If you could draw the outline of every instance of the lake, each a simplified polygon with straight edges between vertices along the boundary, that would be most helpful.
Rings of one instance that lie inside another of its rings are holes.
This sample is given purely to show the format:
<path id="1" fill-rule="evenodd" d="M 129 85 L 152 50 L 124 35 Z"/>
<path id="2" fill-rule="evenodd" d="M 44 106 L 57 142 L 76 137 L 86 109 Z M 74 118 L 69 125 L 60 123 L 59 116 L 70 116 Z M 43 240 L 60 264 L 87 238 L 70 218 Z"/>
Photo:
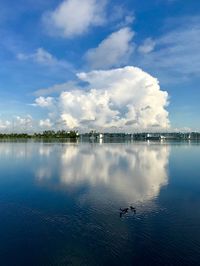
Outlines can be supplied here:
<path id="1" fill-rule="evenodd" d="M 70 143 L 0 142 L 0 265 L 167 265 L 199 265 L 200 261 L 200 143 L 186 142 L 144 142 L 122 143 Z M 121 213 L 119 209 L 134 206 L 135 212 L 129 209 L 127 213 Z"/>

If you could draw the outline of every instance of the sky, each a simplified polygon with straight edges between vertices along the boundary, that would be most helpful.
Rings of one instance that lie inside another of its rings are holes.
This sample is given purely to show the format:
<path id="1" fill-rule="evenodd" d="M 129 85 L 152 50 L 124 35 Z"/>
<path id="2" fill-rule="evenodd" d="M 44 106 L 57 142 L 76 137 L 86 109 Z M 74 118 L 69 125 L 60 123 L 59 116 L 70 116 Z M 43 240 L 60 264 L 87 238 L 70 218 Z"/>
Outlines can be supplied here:
<path id="1" fill-rule="evenodd" d="M 200 131 L 200 87 L 200 4 L 199 0 L 103 0 L 66 0 L 62 1 L 54 0 L 1 0 L 0 5 L 0 117 L 0 132 L 13 132 L 55 130 L 59 129 L 86 131 L 93 130 L 118 132 L 117 131 L 137 132 L 144 131 Z"/>

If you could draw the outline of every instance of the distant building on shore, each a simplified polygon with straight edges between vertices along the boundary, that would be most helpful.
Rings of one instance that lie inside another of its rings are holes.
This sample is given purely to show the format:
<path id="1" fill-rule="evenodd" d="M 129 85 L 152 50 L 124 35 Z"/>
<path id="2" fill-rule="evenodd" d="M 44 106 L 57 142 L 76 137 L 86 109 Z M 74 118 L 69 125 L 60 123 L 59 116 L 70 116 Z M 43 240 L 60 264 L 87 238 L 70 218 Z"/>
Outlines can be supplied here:
<path id="1" fill-rule="evenodd" d="M 90 139 L 91 141 L 100 140 L 118 140 L 122 139 L 129 140 L 153 140 L 157 141 L 162 140 L 196 140 L 200 139 L 200 133 L 196 132 L 187 133 L 179 132 L 164 132 L 150 133 L 146 132 L 140 133 L 103 133 L 95 132 L 92 132 L 88 133 L 80 134 L 81 139 L 85 140 Z"/>

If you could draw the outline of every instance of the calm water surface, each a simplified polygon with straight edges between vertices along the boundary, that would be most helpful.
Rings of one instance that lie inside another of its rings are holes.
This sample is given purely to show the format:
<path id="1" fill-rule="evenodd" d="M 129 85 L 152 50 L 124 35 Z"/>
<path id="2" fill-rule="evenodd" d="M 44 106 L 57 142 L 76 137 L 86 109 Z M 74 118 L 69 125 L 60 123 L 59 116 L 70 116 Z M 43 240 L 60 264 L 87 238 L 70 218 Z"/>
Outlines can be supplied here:
<path id="1" fill-rule="evenodd" d="M 60 143 L 6 143 L 0 142 L 0 265 L 200 265 L 200 145 L 196 143 L 130 143 L 106 144 L 84 143 L 80 144 Z M 136 208 L 136 213 L 130 211 L 120 218 L 119 207 L 125 208 L 132 205 Z"/>

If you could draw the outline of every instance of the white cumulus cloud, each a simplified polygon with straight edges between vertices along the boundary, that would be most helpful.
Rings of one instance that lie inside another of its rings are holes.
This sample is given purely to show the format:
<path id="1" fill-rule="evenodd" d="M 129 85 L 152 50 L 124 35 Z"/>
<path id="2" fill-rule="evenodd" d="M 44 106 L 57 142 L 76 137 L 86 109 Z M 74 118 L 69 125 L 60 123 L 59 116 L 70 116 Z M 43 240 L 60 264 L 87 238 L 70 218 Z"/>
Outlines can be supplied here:
<path id="1" fill-rule="evenodd" d="M 81 35 L 89 30 L 90 27 L 95 26 L 101 25 L 104 21 L 104 9 L 106 1 L 88 0 L 65 0 L 53 11 L 49 12 L 44 15 L 44 22 L 46 25 L 48 32 L 54 35 L 58 35 L 62 37 L 70 38 L 76 36 Z"/>
<path id="2" fill-rule="evenodd" d="M 35 103 L 31 104 L 34 106 L 38 106 L 43 108 L 44 107 L 50 107 L 54 104 L 53 103 L 54 98 L 52 97 L 46 97 L 46 98 L 42 96 L 39 97 L 35 99 Z"/>
<path id="3" fill-rule="evenodd" d="M 46 129 L 46 128 L 50 128 L 54 125 L 53 124 L 49 118 L 48 118 L 44 120 L 40 120 L 39 122 L 39 126 Z"/>
<path id="4" fill-rule="evenodd" d="M 25 116 L 27 117 L 16 116 L 15 121 L 15 123 L 19 126 L 31 126 L 32 124 L 32 117 L 29 115 Z"/>
<path id="5" fill-rule="evenodd" d="M 147 73 L 138 68 L 127 66 L 127 67 L 109 70 L 97 70 L 86 73 L 84 72 L 77 75 L 80 80 L 88 83 L 87 87 L 70 90 L 62 92 L 58 98 L 46 97 L 40 97 L 36 99 L 37 105 L 44 107 L 49 107 L 54 98 L 54 105 L 52 106 L 51 115 L 57 121 L 61 121 L 64 126 L 69 129 L 76 128 L 88 130 L 88 129 L 109 130 L 117 130 L 121 129 L 126 130 L 152 129 L 156 130 L 161 129 L 167 129 L 169 126 L 168 112 L 165 108 L 168 103 L 168 93 L 160 89 L 158 80 Z"/>
<path id="6" fill-rule="evenodd" d="M 33 130 L 34 125 L 33 124 L 33 120 L 32 116 L 28 114 L 28 115 L 21 117 L 23 116 L 16 116 L 9 120 L 0 120 L 0 133 L 10 133 L 8 132 L 17 133 L 15 132 L 20 133 L 29 132 Z"/>
<path id="7" fill-rule="evenodd" d="M 0 130 L 3 131 L 9 128 L 11 124 L 11 122 L 7 120 L 6 121 L 0 120 Z"/>
<path id="8" fill-rule="evenodd" d="M 132 42 L 131 42 L 133 38 L 134 34 L 134 33 L 130 28 L 126 27 L 115 32 L 110 35 L 99 44 L 97 48 L 95 48 L 88 50 L 85 56 L 86 59 L 89 64 L 93 68 L 107 68 L 112 67 L 117 65 L 121 65 L 126 62 L 130 55 L 133 51 L 134 46 Z"/>

